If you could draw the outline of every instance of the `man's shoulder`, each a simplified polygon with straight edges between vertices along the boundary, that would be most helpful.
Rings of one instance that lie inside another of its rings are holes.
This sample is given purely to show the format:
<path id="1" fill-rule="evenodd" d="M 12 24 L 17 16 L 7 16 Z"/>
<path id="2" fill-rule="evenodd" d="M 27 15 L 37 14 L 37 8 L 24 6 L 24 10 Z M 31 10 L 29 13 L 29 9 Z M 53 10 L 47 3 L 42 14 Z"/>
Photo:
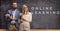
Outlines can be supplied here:
<path id="1" fill-rule="evenodd" d="M 12 11 L 12 9 L 9 9 L 8 12 Z"/>
<path id="2" fill-rule="evenodd" d="M 14 9 L 10 9 L 7 11 L 12 11 Z"/>
<path id="3" fill-rule="evenodd" d="M 21 13 L 21 12 L 18 8 L 17 11 Z"/>
<path id="4" fill-rule="evenodd" d="M 13 11 L 14 9 L 10 9 L 7 11 Z M 17 10 L 19 11 L 19 9 L 15 9 Z"/>

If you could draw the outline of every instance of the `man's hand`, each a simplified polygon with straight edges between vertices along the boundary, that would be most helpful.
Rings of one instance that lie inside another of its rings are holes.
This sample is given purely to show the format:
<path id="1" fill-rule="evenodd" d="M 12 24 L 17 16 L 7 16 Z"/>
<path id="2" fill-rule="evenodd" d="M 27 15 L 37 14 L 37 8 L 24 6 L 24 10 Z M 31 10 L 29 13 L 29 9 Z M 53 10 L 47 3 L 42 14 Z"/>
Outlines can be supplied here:
<path id="1" fill-rule="evenodd" d="M 11 16 L 8 17 L 12 20 L 15 20 L 17 18 L 14 18 Z"/>

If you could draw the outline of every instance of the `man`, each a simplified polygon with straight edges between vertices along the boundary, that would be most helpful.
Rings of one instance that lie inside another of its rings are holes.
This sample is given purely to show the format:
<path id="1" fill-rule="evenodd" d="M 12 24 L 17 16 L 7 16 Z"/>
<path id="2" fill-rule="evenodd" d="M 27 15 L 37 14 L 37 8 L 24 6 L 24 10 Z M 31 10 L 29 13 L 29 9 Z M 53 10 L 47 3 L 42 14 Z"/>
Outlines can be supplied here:
<path id="1" fill-rule="evenodd" d="M 20 26 L 20 31 L 30 31 L 30 23 L 32 20 L 32 15 L 28 10 L 27 4 L 26 6 L 24 3 L 22 10 L 20 22 L 21 23 Z"/>
<path id="2" fill-rule="evenodd" d="M 17 8 L 17 4 L 18 3 L 14 2 L 12 4 L 12 9 L 8 10 L 8 13 L 4 16 L 8 17 L 8 20 L 10 21 L 7 22 L 9 27 L 10 24 L 12 24 L 16 25 L 17 30 L 19 26 L 18 27 L 19 23 L 18 25 L 18 20 L 20 16 L 19 17 L 20 12 Z"/>

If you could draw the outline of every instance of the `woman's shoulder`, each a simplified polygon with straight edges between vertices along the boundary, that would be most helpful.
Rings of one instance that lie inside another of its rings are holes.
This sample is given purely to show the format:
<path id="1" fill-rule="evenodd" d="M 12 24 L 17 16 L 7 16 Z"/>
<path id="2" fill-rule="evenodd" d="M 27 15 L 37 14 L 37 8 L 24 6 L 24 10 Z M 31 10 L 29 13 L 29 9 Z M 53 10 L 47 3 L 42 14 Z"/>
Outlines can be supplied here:
<path id="1" fill-rule="evenodd" d="M 28 12 L 28 14 L 33 14 L 30 12 Z"/>
<path id="2" fill-rule="evenodd" d="M 31 14 L 33 13 L 29 12 L 27 13 Z"/>

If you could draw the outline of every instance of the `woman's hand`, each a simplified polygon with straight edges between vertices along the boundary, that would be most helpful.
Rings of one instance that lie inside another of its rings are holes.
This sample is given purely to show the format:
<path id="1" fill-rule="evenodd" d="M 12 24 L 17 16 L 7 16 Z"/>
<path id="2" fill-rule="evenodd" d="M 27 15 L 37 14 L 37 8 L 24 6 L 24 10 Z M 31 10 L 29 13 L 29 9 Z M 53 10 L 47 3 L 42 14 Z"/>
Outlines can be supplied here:
<path id="1" fill-rule="evenodd" d="M 23 23 L 23 21 L 24 20 L 20 19 L 20 23 Z"/>

